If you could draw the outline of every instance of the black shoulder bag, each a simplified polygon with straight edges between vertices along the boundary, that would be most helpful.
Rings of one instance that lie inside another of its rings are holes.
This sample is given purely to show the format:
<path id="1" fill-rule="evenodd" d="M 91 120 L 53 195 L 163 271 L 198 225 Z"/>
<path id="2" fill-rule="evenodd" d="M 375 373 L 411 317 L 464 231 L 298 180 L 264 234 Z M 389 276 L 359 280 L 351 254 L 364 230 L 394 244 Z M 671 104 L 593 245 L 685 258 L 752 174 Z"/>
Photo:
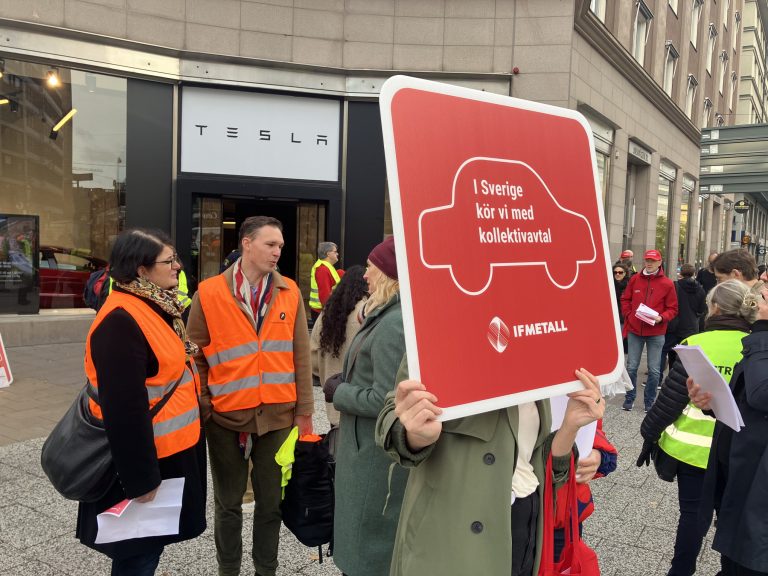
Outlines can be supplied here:
<path id="1" fill-rule="evenodd" d="M 95 502 L 105 496 L 117 478 L 112 459 L 111 452 L 103 421 L 93 416 L 90 412 L 88 404 L 89 397 L 98 403 L 98 398 L 88 381 L 81 390 L 73 403 L 45 441 L 41 454 L 41 466 L 55 489 L 67 499 L 83 502 Z M 164 407 L 179 385 L 186 371 L 185 369 L 173 386 L 149 412 L 151 419 Z"/>

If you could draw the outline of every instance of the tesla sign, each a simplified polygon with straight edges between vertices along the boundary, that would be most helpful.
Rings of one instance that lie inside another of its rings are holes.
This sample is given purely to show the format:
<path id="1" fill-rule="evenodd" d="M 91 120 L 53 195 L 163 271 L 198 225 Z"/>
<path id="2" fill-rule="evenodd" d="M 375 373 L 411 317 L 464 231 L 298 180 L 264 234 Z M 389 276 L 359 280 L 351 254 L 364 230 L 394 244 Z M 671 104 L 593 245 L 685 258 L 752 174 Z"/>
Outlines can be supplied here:
<path id="1" fill-rule="evenodd" d="M 185 87 L 182 94 L 181 135 L 181 171 L 186 172 L 328 181 L 339 181 L 340 130 L 341 103 L 337 100 L 191 87 Z"/>
<path id="2" fill-rule="evenodd" d="M 559 395 L 581 388 L 573 373 L 580 366 L 609 381 L 618 379 L 623 358 L 604 225 L 591 130 L 586 120 L 576 111 L 400 76 L 388 80 L 381 91 L 381 106 L 390 194 L 398 260 L 410 376 L 422 380 L 437 397 L 447 419 Z"/>

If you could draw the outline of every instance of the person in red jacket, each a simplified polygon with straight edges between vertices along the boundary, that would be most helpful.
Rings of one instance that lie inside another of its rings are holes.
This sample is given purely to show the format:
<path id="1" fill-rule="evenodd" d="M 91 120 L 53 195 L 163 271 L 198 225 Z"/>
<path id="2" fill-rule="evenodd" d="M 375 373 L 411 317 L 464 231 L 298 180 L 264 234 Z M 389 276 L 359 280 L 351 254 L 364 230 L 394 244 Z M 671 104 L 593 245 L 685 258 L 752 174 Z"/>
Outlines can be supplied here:
<path id="1" fill-rule="evenodd" d="M 678 304 L 676 292 L 673 282 L 665 276 L 661 269 L 662 255 L 657 249 L 646 250 L 644 257 L 645 267 L 631 278 L 621 297 L 621 313 L 625 320 L 623 330 L 628 342 L 627 370 L 634 388 L 627 392 L 622 408 L 627 411 L 631 411 L 636 397 L 637 385 L 637 373 L 644 345 L 646 347 L 648 376 L 644 397 L 645 411 L 649 410 L 654 403 L 659 382 L 661 355 L 668 324 L 678 314 Z M 651 310 L 642 318 L 636 314 L 642 304 Z"/>

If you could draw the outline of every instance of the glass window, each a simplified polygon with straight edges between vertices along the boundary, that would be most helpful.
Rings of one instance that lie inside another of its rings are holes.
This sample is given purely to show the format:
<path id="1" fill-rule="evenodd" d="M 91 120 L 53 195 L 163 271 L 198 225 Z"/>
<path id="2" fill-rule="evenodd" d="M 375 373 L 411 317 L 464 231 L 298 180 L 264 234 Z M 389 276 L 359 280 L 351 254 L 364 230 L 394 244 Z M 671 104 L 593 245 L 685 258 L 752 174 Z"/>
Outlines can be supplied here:
<path id="1" fill-rule="evenodd" d="M 606 0 L 591 0 L 590 5 L 590 10 L 603 22 L 605 22 Z"/>
<path id="2" fill-rule="evenodd" d="M 712 71 L 712 63 L 714 55 L 716 38 L 717 36 L 717 31 L 714 24 L 710 24 L 709 29 L 709 34 L 707 46 L 706 61 L 706 68 L 707 72 L 711 75 Z"/>
<path id="3" fill-rule="evenodd" d="M 638 0 L 635 16 L 634 29 L 632 43 L 632 53 L 634 58 L 642 65 L 644 64 L 645 52 L 646 45 L 650 29 L 651 20 L 654 16 L 642 0 Z"/>
<path id="4" fill-rule="evenodd" d="M 737 48 L 737 39 L 740 28 L 741 19 L 741 15 L 739 11 L 736 11 L 734 18 L 735 22 L 732 35 L 731 34 L 732 44 L 732 50 L 735 52 Z"/>
<path id="5" fill-rule="evenodd" d="M 599 183 L 602 194 L 603 203 L 605 203 L 607 194 L 608 178 L 610 162 L 610 156 L 596 151 L 596 161 Z"/>
<path id="6" fill-rule="evenodd" d="M 730 5 L 730 0 L 722 0 L 722 9 L 723 7 L 722 15 L 722 19 L 723 25 L 727 30 L 728 20 L 728 13 Z"/>
<path id="7" fill-rule="evenodd" d="M 737 73 L 733 70 L 731 73 L 731 78 L 730 89 L 731 91 L 729 99 L 731 112 L 735 107 L 734 103 L 736 92 L 736 85 L 738 77 Z"/>
<path id="8" fill-rule="evenodd" d="M 689 216 L 689 204 L 691 195 L 689 190 L 683 187 L 682 192 L 681 204 L 680 225 L 679 230 L 678 265 L 681 265 L 687 262 L 686 248 L 689 229 L 688 214 Z"/>
<path id="9" fill-rule="evenodd" d="M 124 226 L 125 212 L 126 137 L 127 115 L 127 79 L 36 63 L 5 59 L 5 70 L 0 82 L 0 214 L 18 214 L 39 216 L 39 250 L 46 265 L 40 275 L 40 308 L 84 307 L 82 292 L 90 272 L 106 265 L 112 241 Z"/>
<path id="10" fill-rule="evenodd" d="M 712 110 L 712 102 L 708 97 L 704 99 L 704 113 L 702 119 L 702 123 L 701 127 L 704 128 L 709 126 Z"/>
<path id="11" fill-rule="evenodd" d="M 677 51 L 670 41 L 667 41 L 666 46 L 666 56 L 664 69 L 663 86 L 664 91 L 671 97 L 673 89 L 673 83 L 676 67 L 678 61 L 679 55 Z"/>
<path id="12" fill-rule="evenodd" d="M 675 14 L 677 14 L 678 8 L 678 0 L 668 0 L 669 7 L 672 9 Z"/>
<path id="13" fill-rule="evenodd" d="M 672 181 L 660 175 L 657 209 L 656 232 L 656 248 L 660 250 L 663 256 L 668 257 L 667 248 L 668 248 L 669 226 L 670 193 Z"/>
<path id="14" fill-rule="evenodd" d="M 690 41 L 695 49 L 697 45 L 699 27 L 699 23 L 701 15 L 703 3 L 703 0 L 693 0 L 691 13 L 690 32 Z"/>
<path id="15" fill-rule="evenodd" d="M 686 92 L 686 96 L 685 111 L 687 116 L 693 121 L 693 115 L 694 105 L 696 90 L 698 83 L 695 77 L 691 74 L 689 74 L 688 79 L 688 83 Z"/>
<path id="16" fill-rule="evenodd" d="M 724 81 L 726 73 L 728 61 L 728 55 L 726 50 L 722 50 L 719 59 L 720 63 L 719 80 L 719 93 L 723 96 L 724 86 Z"/>

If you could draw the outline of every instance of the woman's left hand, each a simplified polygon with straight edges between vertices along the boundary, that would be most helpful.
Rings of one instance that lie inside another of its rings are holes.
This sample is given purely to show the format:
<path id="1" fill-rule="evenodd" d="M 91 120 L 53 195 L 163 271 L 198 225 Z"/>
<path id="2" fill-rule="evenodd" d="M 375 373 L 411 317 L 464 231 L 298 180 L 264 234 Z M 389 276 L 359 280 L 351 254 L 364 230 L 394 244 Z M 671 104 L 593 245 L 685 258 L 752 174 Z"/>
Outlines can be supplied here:
<path id="1" fill-rule="evenodd" d="M 563 428 L 577 429 L 603 417 L 605 405 L 597 378 L 585 369 L 581 368 L 575 371 L 575 376 L 584 384 L 584 389 L 568 394 L 569 399 L 563 421 Z"/>
<path id="2" fill-rule="evenodd" d="M 595 449 L 592 449 L 591 453 L 583 459 L 579 459 L 576 472 L 576 479 L 577 483 L 586 483 L 593 479 L 602 461 L 602 455 L 600 451 Z"/>

